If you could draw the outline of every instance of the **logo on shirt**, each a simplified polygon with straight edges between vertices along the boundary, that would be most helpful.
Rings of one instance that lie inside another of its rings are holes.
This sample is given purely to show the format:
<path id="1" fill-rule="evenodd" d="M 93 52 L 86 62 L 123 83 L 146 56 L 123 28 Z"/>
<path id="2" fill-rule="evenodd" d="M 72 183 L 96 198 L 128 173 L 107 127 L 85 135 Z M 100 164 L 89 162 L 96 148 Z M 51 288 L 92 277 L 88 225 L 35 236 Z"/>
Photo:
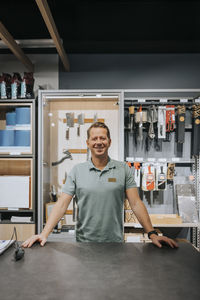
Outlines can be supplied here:
<path id="1" fill-rule="evenodd" d="M 116 182 L 116 178 L 108 178 L 108 182 Z"/>

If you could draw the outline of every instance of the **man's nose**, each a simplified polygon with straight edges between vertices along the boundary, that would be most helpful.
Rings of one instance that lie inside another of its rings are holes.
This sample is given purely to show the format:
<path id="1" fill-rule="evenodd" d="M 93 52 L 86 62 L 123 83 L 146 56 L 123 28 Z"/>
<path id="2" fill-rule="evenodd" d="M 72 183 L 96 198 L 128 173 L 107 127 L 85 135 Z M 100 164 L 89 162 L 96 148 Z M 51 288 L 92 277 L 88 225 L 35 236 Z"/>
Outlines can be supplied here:
<path id="1" fill-rule="evenodd" d="M 100 138 L 97 139 L 97 144 L 101 144 L 102 142 Z"/>

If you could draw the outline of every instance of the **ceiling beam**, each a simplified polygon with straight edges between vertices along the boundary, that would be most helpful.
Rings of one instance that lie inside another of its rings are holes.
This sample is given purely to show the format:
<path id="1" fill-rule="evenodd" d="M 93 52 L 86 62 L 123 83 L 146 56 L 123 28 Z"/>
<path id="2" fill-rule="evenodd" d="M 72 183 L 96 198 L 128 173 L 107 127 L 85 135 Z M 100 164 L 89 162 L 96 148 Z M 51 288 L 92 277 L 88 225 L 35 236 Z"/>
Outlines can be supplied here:
<path id="1" fill-rule="evenodd" d="M 70 71 L 70 67 L 67 55 L 66 54 L 63 46 L 58 32 L 52 15 L 50 9 L 46 0 L 35 0 L 37 4 L 48 29 L 49 32 L 54 42 L 59 55 L 62 62 L 64 66 L 66 71 Z"/>
<path id="2" fill-rule="evenodd" d="M 34 70 L 34 66 L 30 60 L 24 53 L 22 49 L 20 47 L 16 42 L 12 36 L 7 30 L 4 25 L 0 21 L 0 37 L 2 40 L 9 48 L 13 53 L 25 66 L 30 72 L 33 72 Z"/>

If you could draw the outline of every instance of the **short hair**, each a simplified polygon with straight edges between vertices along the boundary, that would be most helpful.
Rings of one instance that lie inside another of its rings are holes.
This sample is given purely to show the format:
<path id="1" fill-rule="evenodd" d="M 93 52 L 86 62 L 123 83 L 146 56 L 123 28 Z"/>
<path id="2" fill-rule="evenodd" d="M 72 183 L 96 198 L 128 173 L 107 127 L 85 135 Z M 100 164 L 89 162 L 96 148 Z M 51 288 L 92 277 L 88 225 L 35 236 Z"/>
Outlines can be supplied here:
<path id="1" fill-rule="evenodd" d="M 90 136 L 90 132 L 92 128 L 103 128 L 107 130 L 107 136 L 109 140 L 110 138 L 110 131 L 106 124 L 102 122 L 96 122 L 94 123 L 88 128 L 87 133 L 87 138 L 88 140 Z"/>

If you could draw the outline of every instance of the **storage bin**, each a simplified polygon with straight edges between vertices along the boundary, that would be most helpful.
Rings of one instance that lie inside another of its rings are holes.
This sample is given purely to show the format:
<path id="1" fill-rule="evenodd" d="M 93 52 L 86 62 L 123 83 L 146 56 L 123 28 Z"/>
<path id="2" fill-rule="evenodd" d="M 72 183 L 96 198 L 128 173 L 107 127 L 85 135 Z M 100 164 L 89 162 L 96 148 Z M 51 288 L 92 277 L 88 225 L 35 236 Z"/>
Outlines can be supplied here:
<path id="1" fill-rule="evenodd" d="M 16 123 L 16 113 L 14 112 L 9 112 L 7 113 L 6 114 L 6 125 L 15 125 Z"/>
<path id="2" fill-rule="evenodd" d="M 14 130 L 0 130 L 0 146 L 14 146 Z"/>
<path id="3" fill-rule="evenodd" d="M 16 124 L 30 124 L 30 108 L 26 107 L 18 107 L 20 108 L 16 108 Z"/>
<path id="4" fill-rule="evenodd" d="M 15 134 L 14 143 L 15 146 L 30 146 L 30 130 L 15 130 Z"/>

